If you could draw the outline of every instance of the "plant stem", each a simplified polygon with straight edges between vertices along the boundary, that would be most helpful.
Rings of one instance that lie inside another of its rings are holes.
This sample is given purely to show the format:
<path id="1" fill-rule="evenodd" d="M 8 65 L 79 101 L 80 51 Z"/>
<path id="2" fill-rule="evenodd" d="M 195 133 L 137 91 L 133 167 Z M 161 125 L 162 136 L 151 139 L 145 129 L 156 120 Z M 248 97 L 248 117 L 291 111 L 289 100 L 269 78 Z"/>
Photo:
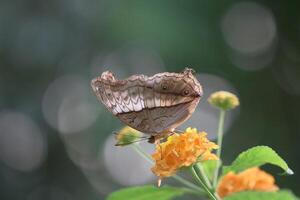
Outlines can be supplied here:
<path id="1" fill-rule="evenodd" d="M 150 156 L 143 151 L 138 144 L 135 143 L 130 146 L 142 157 L 145 158 L 148 162 L 153 163 L 153 162 Z"/>
<path id="2" fill-rule="evenodd" d="M 221 164 L 221 154 L 222 148 L 223 132 L 225 116 L 225 110 L 220 109 L 220 115 L 218 129 L 218 134 L 217 143 L 219 147 L 217 150 L 217 155 L 219 159 L 217 162 L 217 164 L 213 180 L 213 188 L 216 188 L 219 174 L 219 172 Z"/>
<path id="3" fill-rule="evenodd" d="M 212 189 L 212 186 L 210 181 L 205 173 L 205 172 L 201 164 L 199 163 L 198 162 L 195 166 L 195 168 L 197 172 L 198 175 L 199 173 L 200 177 L 201 179 L 202 177 L 202 180 L 206 185 L 209 189 Z"/>
<path id="4" fill-rule="evenodd" d="M 200 188 L 196 185 L 185 179 L 177 175 L 174 175 L 170 178 L 173 178 L 184 185 L 190 188 L 195 190 L 197 192 L 203 194 L 205 194 L 205 192 Z M 130 146 L 138 153 L 138 154 L 144 158 L 149 162 L 152 164 L 153 164 L 152 158 L 142 150 L 138 144 L 135 143 Z"/>
<path id="5" fill-rule="evenodd" d="M 205 194 L 205 191 L 204 191 L 199 187 L 196 185 L 185 179 L 180 176 L 176 175 L 174 175 L 170 178 L 173 178 L 179 182 L 180 182 L 185 185 L 197 191 L 198 193 Z"/>
<path id="6" fill-rule="evenodd" d="M 218 199 L 209 189 L 201 179 L 196 172 L 194 166 L 192 166 L 191 168 L 190 166 L 190 171 L 193 176 L 205 191 L 208 197 L 212 200 L 218 200 Z"/>

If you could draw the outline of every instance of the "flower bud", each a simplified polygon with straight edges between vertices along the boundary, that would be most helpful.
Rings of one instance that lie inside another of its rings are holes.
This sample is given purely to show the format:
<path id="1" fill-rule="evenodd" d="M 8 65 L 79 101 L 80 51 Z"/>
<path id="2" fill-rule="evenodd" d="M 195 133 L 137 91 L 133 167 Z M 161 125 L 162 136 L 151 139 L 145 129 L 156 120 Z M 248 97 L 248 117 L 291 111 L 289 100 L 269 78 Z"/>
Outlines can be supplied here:
<path id="1" fill-rule="evenodd" d="M 135 142 L 141 137 L 141 133 L 138 131 L 128 126 L 126 126 L 120 130 L 117 134 L 115 138 L 116 138 L 117 142 L 116 146 L 123 146 L 131 144 Z"/>
<path id="2" fill-rule="evenodd" d="M 222 110 L 228 110 L 233 109 L 238 106 L 239 106 L 239 100 L 237 96 L 229 92 L 225 91 L 220 91 L 212 93 L 208 99 L 208 101 L 211 105 L 216 107 Z"/>

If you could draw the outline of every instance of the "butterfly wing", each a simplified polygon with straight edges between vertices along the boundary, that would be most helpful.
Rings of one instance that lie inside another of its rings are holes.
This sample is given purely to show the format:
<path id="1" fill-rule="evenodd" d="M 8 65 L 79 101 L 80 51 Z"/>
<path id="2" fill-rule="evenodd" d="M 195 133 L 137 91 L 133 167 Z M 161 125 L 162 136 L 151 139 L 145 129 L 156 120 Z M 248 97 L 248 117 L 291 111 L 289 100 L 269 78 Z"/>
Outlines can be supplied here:
<path id="1" fill-rule="evenodd" d="M 137 125 L 146 120 L 147 116 L 148 117 L 146 113 L 143 93 L 145 84 L 146 76 L 142 75 L 136 75 L 132 76 L 127 79 L 123 80 L 115 80 L 113 74 L 110 72 L 104 72 L 101 77 L 94 78 L 91 84 L 94 91 L 99 100 L 105 105 L 107 109 L 111 112 L 127 125 L 142 132 L 146 133 L 150 133 L 148 127 L 148 126 L 143 127 Z"/>
<path id="2" fill-rule="evenodd" d="M 148 78 L 148 86 L 153 86 L 152 90 L 148 89 L 144 94 L 146 106 L 148 111 L 147 115 L 151 125 L 149 128 L 151 128 L 152 133 L 160 133 L 167 130 L 171 131 L 177 127 L 189 118 L 194 111 L 200 99 L 200 96 L 197 91 L 193 93 L 195 85 L 194 80 L 185 78 L 187 77 L 183 74 L 175 73 L 161 73 Z M 183 93 L 188 90 L 190 91 L 188 95 Z M 202 90 L 200 87 L 201 92 L 202 94 Z"/>
<path id="3" fill-rule="evenodd" d="M 166 130 L 172 130 L 188 119 L 193 112 L 199 101 L 202 91 L 200 84 L 189 78 L 185 74 L 175 73 L 160 73 L 150 77 L 142 75 L 134 75 L 124 80 L 116 80 L 111 72 L 104 72 L 101 76 L 93 80 L 92 81 L 92 87 L 98 98 L 107 108 L 111 112 L 127 125 L 144 133 L 156 134 Z"/>

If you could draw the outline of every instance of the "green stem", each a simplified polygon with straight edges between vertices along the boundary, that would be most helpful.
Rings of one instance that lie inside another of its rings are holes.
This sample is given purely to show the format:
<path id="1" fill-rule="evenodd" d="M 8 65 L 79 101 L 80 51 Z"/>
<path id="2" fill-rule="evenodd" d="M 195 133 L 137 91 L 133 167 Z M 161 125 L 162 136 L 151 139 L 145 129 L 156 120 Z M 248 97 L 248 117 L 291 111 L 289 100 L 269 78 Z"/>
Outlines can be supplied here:
<path id="1" fill-rule="evenodd" d="M 195 190 L 199 193 L 201 194 L 205 194 L 205 192 L 200 188 L 196 185 L 181 177 L 177 175 L 172 175 L 174 176 L 170 177 L 176 180 L 184 185 L 186 185 L 186 186 L 191 188 Z"/>
<path id="2" fill-rule="evenodd" d="M 150 156 L 143 151 L 138 144 L 135 143 L 130 146 L 142 157 L 145 158 L 148 162 L 153 163 L 153 162 Z"/>
<path id="3" fill-rule="evenodd" d="M 195 168 L 197 172 L 198 175 L 199 173 L 201 180 L 202 178 L 202 180 L 206 185 L 209 189 L 212 189 L 212 187 L 211 183 L 208 178 L 204 170 L 202 165 L 199 163 L 198 162 L 195 166 Z"/>
<path id="4" fill-rule="evenodd" d="M 196 185 L 181 177 L 177 175 L 173 175 L 172 178 L 173 178 L 184 185 L 194 190 L 199 193 L 204 194 L 205 192 L 200 188 Z M 135 143 L 130 146 L 138 153 L 138 154 L 144 158 L 149 162 L 152 164 L 153 164 L 153 161 L 151 157 L 142 150 L 138 144 Z"/>
<path id="5" fill-rule="evenodd" d="M 220 115 L 218 129 L 218 134 L 217 143 L 219 147 L 217 150 L 217 155 L 219 159 L 217 162 L 217 164 L 214 176 L 213 183 L 213 188 L 216 188 L 219 174 L 219 172 L 221 165 L 221 154 L 222 148 L 223 132 L 225 116 L 225 110 L 220 109 Z"/>
<path id="6" fill-rule="evenodd" d="M 191 168 L 190 166 L 190 171 L 193 176 L 196 180 L 201 186 L 205 191 L 208 197 L 212 200 L 218 200 L 218 199 L 209 189 L 201 179 L 196 172 L 194 166 L 192 166 Z"/>

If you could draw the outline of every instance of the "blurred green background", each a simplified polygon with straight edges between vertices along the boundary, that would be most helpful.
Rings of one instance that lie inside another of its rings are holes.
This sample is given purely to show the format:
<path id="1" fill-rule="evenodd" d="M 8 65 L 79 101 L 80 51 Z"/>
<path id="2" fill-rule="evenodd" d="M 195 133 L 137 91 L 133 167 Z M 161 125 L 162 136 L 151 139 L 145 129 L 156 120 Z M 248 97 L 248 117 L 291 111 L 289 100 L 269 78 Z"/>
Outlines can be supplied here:
<path id="1" fill-rule="evenodd" d="M 222 89 L 236 93 L 240 98 L 241 104 L 240 108 L 227 115 L 225 127 L 226 133 L 223 150 L 224 164 L 229 164 L 239 152 L 255 145 L 268 145 L 277 150 L 295 172 L 295 176 L 279 177 L 280 170 L 272 167 L 267 169 L 274 174 L 280 187 L 292 189 L 299 196 L 300 172 L 299 132 L 300 128 L 300 0 L 276 1 L 197 0 L 183 1 L 57 0 L 1 0 L 0 5 L 0 184 L 0 200 L 36 200 L 41 199 L 58 200 L 103 199 L 112 191 L 122 187 L 156 182 L 156 178 L 149 172 L 150 165 L 140 158 L 128 147 L 122 148 L 114 146 L 113 132 L 121 128 L 122 124 L 99 103 L 90 88 L 90 80 L 106 70 L 111 70 L 121 79 L 133 74 L 142 73 L 148 75 L 165 71 L 180 72 L 186 67 L 195 68 L 197 77 L 204 87 L 205 95 L 192 118 L 182 127 L 193 126 L 208 132 L 211 139 L 215 139 L 218 113 L 207 104 L 206 99 L 211 92 Z M 153 150 L 153 145 L 142 143 L 143 148 L 150 154 Z"/>

